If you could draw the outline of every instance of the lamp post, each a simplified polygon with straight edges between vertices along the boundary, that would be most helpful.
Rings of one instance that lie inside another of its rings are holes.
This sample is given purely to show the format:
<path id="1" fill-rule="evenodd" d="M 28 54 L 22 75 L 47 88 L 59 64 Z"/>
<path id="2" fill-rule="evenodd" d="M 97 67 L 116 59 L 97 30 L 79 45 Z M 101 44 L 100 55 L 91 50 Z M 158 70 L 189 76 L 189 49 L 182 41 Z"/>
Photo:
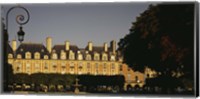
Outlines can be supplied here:
<path id="1" fill-rule="evenodd" d="M 18 39 L 21 43 L 24 39 L 25 31 L 24 33 L 22 25 L 26 25 L 24 24 L 28 23 L 29 19 L 30 19 L 30 15 L 27 9 L 23 7 L 18 5 L 19 6 L 15 6 L 11 8 L 10 8 L 6 14 L 6 22 L 5 33 L 6 31 L 8 35 L 8 16 L 10 12 L 14 9 L 18 8 L 22 9 L 26 12 L 27 16 L 27 20 L 26 21 L 24 15 L 20 14 L 16 16 L 16 22 L 20 25 L 19 30 L 17 34 L 18 34 Z"/>
<path id="2" fill-rule="evenodd" d="M 4 56 L 3 59 L 4 60 L 3 63 L 4 67 L 3 65 L 3 91 L 5 92 L 9 92 L 8 87 L 9 73 L 13 72 L 8 70 L 12 69 L 12 68 L 8 63 L 8 56 L 7 58 L 8 54 L 7 49 L 8 45 L 8 41 L 9 37 L 8 32 L 9 34 L 8 29 L 8 17 L 11 11 L 14 11 L 12 10 L 18 8 L 23 10 L 25 11 L 27 15 L 27 17 L 26 21 L 24 15 L 20 14 L 16 16 L 16 20 L 17 24 L 19 24 L 20 25 L 19 30 L 17 33 L 18 35 L 18 39 L 20 42 L 21 43 L 24 39 L 25 31 L 24 33 L 23 28 L 22 26 L 26 24 L 26 22 L 27 24 L 30 18 L 30 15 L 27 9 L 23 7 L 18 5 L 18 6 L 11 7 L 7 12 L 6 15 L 6 22 L 5 26 L 3 22 L 2 25 L 2 27 L 3 31 L 2 31 L 4 36 L 3 37 L 4 52 L 3 55 Z M 14 51 L 14 57 L 12 58 L 15 58 L 15 53 Z"/>

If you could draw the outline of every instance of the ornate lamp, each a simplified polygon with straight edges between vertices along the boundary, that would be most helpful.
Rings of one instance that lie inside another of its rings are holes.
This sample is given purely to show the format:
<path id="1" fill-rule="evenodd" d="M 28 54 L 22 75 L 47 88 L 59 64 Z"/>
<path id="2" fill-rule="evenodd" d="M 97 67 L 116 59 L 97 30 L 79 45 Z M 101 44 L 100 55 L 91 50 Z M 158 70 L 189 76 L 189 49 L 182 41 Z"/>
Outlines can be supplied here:
<path id="1" fill-rule="evenodd" d="M 20 29 L 17 34 L 18 34 L 18 39 L 20 42 L 21 43 L 24 39 L 25 32 L 23 31 L 23 27 L 21 26 L 18 28 Z"/>

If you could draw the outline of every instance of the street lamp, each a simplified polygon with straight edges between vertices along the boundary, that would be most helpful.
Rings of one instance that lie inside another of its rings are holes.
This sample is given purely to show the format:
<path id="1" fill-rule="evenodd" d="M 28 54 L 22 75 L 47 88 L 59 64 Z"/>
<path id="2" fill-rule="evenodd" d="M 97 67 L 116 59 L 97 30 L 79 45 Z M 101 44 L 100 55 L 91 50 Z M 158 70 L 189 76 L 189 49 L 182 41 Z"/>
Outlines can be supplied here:
<path id="1" fill-rule="evenodd" d="M 15 6 L 11 8 L 10 8 L 6 14 L 6 27 L 5 32 L 9 33 L 8 32 L 8 16 L 11 11 L 16 8 L 18 8 L 22 9 L 26 12 L 27 16 L 27 20 L 25 20 L 24 15 L 21 14 L 16 16 L 16 22 L 20 25 L 19 30 L 17 34 L 18 34 L 18 39 L 20 42 L 21 43 L 24 39 L 25 31 L 24 33 L 22 25 L 26 25 L 24 24 L 28 23 L 29 19 L 30 19 L 30 15 L 27 9 L 23 7 L 18 5 L 19 6 Z"/>
<path id="2" fill-rule="evenodd" d="M 8 56 L 7 58 L 8 54 L 7 49 L 9 34 L 8 36 L 8 16 L 11 11 L 16 8 L 22 9 L 26 12 L 27 16 L 27 20 L 25 20 L 24 15 L 20 15 L 22 14 L 16 16 L 16 22 L 20 25 L 19 30 L 17 34 L 18 34 L 18 39 L 20 42 L 21 43 L 24 39 L 25 32 L 23 30 L 22 25 L 24 25 L 29 22 L 30 17 L 29 13 L 27 9 L 21 6 L 13 6 L 15 7 L 11 7 L 6 14 L 6 22 L 5 26 L 3 22 L 2 25 L 2 27 L 3 31 L 2 31 L 4 35 L 3 40 L 4 47 L 3 60 L 4 60 L 3 63 L 4 67 L 3 65 L 3 86 L 4 92 L 9 92 L 8 87 L 8 85 L 9 81 L 8 83 L 9 78 L 8 73 L 10 73 L 9 70 L 10 69 L 13 67 L 9 67 L 8 60 Z M 15 51 L 14 53 L 14 58 L 15 56 Z"/>
<path id="3" fill-rule="evenodd" d="M 21 43 L 24 39 L 25 32 L 22 30 L 22 26 L 20 26 L 20 30 L 18 32 L 18 39 Z"/>

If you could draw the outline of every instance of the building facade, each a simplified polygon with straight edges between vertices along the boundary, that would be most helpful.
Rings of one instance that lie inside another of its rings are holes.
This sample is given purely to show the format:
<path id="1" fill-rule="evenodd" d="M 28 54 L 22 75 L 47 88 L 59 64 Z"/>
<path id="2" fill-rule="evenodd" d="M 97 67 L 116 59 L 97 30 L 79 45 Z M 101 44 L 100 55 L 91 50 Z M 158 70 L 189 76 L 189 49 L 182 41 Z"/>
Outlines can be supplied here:
<path id="1" fill-rule="evenodd" d="M 26 73 L 32 75 L 30 74 L 37 73 L 58 73 L 63 74 L 86 75 L 104 75 L 108 76 L 113 75 L 124 75 L 125 79 L 125 84 L 124 89 L 127 89 L 127 86 L 130 85 L 133 87 L 138 84 L 141 88 L 145 83 L 145 74 L 137 71 L 132 70 L 129 66 L 123 63 L 123 58 L 119 51 L 116 50 L 116 41 L 111 41 L 109 47 L 107 43 L 105 43 L 101 46 L 94 46 L 92 42 L 88 42 L 88 45 L 84 48 L 79 48 L 75 45 L 71 45 L 69 41 L 67 41 L 63 44 L 59 45 L 52 45 L 52 41 L 53 41 L 51 37 L 47 37 L 46 42 L 46 47 L 42 44 L 30 43 L 21 43 L 17 48 L 17 44 L 16 40 L 11 41 L 11 46 L 12 47 L 8 46 L 8 63 L 12 65 L 13 70 L 14 74 L 19 73 Z"/>

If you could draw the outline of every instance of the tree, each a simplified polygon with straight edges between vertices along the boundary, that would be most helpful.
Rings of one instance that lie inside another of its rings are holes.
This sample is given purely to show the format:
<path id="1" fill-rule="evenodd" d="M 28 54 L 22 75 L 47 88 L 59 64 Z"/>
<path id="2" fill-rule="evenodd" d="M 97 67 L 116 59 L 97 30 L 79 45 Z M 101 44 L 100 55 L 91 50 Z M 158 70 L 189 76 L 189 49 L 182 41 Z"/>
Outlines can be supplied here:
<path id="1" fill-rule="evenodd" d="M 161 72 L 163 77 L 169 77 L 176 76 L 176 77 L 180 74 L 184 74 L 185 78 L 189 75 L 191 76 L 186 79 L 192 79 L 193 81 L 194 75 L 193 77 L 194 69 L 194 43 L 193 45 L 194 37 L 194 3 L 192 4 L 172 4 L 174 5 L 166 4 L 159 4 L 155 6 L 150 5 L 148 9 L 141 14 L 132 25 L 131 29 L 129 34 L 122 38 L 118 44 L 119 46 L 118 50 L 120 50 L 124 56 L 124 62 L 126 63 L 134 69 L 139 71 L 144 72 L 145 65 L 159 72 Z M 172 75 L 172 71 L 176 73 L 175 75 Z"/>

